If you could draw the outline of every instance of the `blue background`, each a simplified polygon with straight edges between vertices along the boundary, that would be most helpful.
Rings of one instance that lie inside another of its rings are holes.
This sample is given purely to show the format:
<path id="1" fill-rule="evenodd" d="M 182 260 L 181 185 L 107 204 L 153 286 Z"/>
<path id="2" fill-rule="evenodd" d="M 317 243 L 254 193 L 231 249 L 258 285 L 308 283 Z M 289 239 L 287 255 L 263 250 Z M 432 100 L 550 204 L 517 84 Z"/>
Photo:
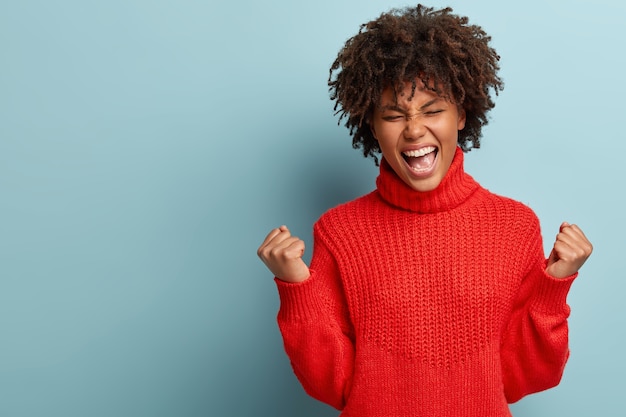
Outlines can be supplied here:
<path id="1" fill-rule="evenodd" d="M 0 416 L 336 416 L 338 412 L 307 397 L 291 372 L 275 322 L 279 299 L 271 276 L 256 256 L 256 249 L 270 229 L 285 223 L 311 247 L 311 225 L 323 211 L 373 189 L 377 168 L 352 148 L 347 130 L 337 124 L 326 87 L 328 69 L 340 47 L 366 21 L 393 7 L 410 3 L 354 0 L 223 2 L 147 0 L 73 1 L 0 1 Z M 487 188 L 529 204 L 540 217 L 548 250 L 562 219 L 580 224 L 596 249 L 571 291 L 571 358 L 560 387 L 525 398 L 513 407 L 515 416 L 622 416 L 625 326 L 623 257 L 625 192 L 624 129 L 626 2 L 610 1 L 532 0 L 521 2 L 431 1 L 432 6 L 450 5 L 489 32 L 500 55 L 505 87 L 484 133 L 483 147 L 467 155 L 466 169 Z"/>

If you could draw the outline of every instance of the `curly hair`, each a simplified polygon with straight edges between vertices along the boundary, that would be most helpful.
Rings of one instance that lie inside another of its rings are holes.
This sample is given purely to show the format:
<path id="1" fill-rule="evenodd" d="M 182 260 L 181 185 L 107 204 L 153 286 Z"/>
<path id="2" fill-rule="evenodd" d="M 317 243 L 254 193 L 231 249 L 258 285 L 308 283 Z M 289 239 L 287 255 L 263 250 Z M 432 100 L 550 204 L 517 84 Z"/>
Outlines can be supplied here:
<path id="1" fill-rule="evenodd" d="M 437 94 L 461 107 L 466 113 L 465 128 L 459 132 L 458 144 L 464 152 L 480 147 L 481 130 L 488 122 L 487 114 L 495 105 L 490 95 L 491 89 L 497 94 L 505 85 L 498 75 L 500 57 L 489 44 L 491 39 L 480 26 L 468 25 L 468 18 L 455 15 L 450 7 L 437 10 L 418 4 L 417 6 L 391 10 L 378 18 L 360 26 L 358 34 L 347 40 L 331 67 L 328 82 L 331 100 L 335 100 L 334 110 L 339 116 L 339 124 L 346 117 L 345 126 L 350 130 L 353 148 L 362 148 L 365 157 L 372 156 L 377 165 L 380 148 L 370 129 L 369 121 L 384 89 L 393 88 L 397 99 L 406 81 L 411 83 L 414 93 L 417 79 Z"/>

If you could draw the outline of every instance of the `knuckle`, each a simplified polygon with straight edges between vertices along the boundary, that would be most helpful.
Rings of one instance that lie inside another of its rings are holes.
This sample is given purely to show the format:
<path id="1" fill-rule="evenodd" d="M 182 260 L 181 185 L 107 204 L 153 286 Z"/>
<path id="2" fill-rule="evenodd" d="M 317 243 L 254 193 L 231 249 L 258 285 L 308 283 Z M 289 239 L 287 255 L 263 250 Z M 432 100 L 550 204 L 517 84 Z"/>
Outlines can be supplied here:
<path id="1" fill-rule="evenodd" d="M 281 253 L 281 249 L 277 247 L 270 248 L 267 254 L 269 259 L 270 258 L 275 258 L 279 257 Z"/>

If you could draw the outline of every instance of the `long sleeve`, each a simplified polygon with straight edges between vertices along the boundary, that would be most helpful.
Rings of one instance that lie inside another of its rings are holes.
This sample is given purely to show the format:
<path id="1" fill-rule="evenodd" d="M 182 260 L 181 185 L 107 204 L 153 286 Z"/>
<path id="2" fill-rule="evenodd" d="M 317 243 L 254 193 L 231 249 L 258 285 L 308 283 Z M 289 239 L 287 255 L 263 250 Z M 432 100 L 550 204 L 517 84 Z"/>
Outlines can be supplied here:
<path id="1" fill-rule="evenodd" d="M 349 318 L 347 307 L 335 260 L 320 239 L 315 238 L 313 258 L 311 264 L 311 275 L 306 281 L 296 284 L 287 283 L 276 279 L 281 304 L 278 315 L 278 324 L 283 337 L 285 349 L 290 359 L 294 372 L 308 394 L 338 409 L 343 409 L 351 385 L 354 366 L 354 335 Z"/>
<path id="2" fill-rule="evenodd" d="M 512 403 L 531 393 L 542 391 L 555 386 L 560 382 L 564 368 L 569 356 L 567 320 L 570 312 L 566 299 L 569 289 L 576 275 L 560 279 L 549 276 L 545 272 L 546 262 L 543 251 L 538 223 L 531 236 L 528 254 L 531 260 L 529 272 L 525 275 L 518 290 L 509 322 L 503 330 L 501 346 L 501 357 L 505 395 L 508 402 Z"/>
<path id="3" fill-rule="evenodd" d="M 559 279 L 548 276 L 537 214 L 523 203 L 491 193 L 477 184 L 462 168 L 463 153 L 459 150 L 444 180 L 436 189 L 424 193 L 410 189 L 382 159 L 376 191 L 330 209 L 315 222 L 311 276 L 302 283 L 292 284 L 276 280 L 281 304 L 277 319 L 294 372 L 307 392 L 313 397 L 342 410 L 341 416 L 376 417 L 433 416 L 477 417 L 511 417 L 508 404 L 530 394 L 558 384 L 568 357 L 567 294 L 575 276 Z"/>

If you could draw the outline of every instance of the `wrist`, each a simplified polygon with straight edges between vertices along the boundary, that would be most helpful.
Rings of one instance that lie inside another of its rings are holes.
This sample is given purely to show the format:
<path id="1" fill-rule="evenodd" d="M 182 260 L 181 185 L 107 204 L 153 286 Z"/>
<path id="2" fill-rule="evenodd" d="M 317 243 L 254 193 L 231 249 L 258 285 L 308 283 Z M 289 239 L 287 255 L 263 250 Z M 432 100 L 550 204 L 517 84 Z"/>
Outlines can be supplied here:
<path id="1" fill-rule="evenodd" d="M 278 280 L 289 283 L 300 283 L 305 281 L 310 277 L 310 273 L 307 267 L 306 270 L 299 271 L 298 273 L 294 274 L 290 274 L 285 276 L 281 276 L 277 275 L 275 276 Z"/>

